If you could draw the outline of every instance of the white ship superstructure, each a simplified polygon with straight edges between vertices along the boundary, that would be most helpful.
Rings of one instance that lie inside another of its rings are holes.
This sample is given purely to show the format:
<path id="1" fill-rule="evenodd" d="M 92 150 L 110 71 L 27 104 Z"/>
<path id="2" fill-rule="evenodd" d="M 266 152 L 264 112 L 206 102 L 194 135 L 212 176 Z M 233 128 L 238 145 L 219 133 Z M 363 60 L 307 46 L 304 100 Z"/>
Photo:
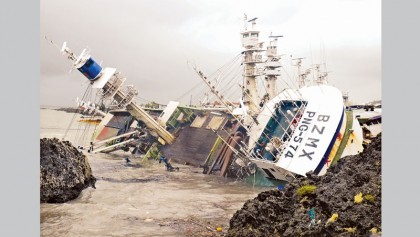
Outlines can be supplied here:
<path id="1" fill-rule="evenodd" d="M 243 97 L 244 103 L 247 108 L 252 116 L 256 115 L 259 111 L 259 102 L 260 104 L 257 88 L 257 83 L 256 78 L 262 74 L 257 65 L 263 62 L 261 53 L 265 50 L 262 47 L 263 43 L 259 41 L 259 33 L 261 32 L 256 29 L 256 23 L 257 17 L 247 21 L 247 17 L 245 14 L 244 19 L 244 29 L 241 33 L 242 45 L 244 48 L 244 58 L 243 62 L 244 66 L 243 76 L 244 84 Z M 248 21 L 252 23 L 251 29 L 248 29 Z"/>
<path id="2" fill-rule="evenodd" d="M 270 36 L 271 39 L 268 46 L 267 47 L 266 54 L 267 58 L 265 64 L 265 73 L 264 71 L 265 78 L 266 84 L 265 82 L 265 87 L 266 93 L 263 97 L 264 101 L 267 101 L 272 99 L 277 95 L 276 86 L 277 79 L 280 75 L 280 70 L 281 65 L 280 61 L 280 57 L 277 53 L 277 44 L 278 38 L 283 36 L 274 36 Z"/>

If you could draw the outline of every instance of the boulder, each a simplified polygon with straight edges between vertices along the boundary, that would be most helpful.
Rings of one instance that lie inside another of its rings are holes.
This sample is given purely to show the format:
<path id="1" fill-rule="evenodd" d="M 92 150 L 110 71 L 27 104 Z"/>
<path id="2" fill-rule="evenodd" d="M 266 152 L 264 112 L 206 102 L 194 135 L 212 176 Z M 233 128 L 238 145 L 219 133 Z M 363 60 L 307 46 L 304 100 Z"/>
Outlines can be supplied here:
<path id="1" fill-rule="evenodd" d="M 264 236 L 279 236 L 283 237 L 306 236 L 329 236 L 333 237 L 340 236 L 367 236 L 381 232 L 381 136 L 379 135 L 363 152 L 357 155 L 342 158 L 323 176 L 318 176 L 308 173 L 306 177 L 301 177 L 286 185 L 285 190 L 272 190 L 260 193 L 256 198 L 247 201 L 241 209 L 237 211 L 231 219 L 227 236 L 231 237 Z M 311 209 L 315 215 L 315 221 L 311 223 Z"/>
<path id="2" fill-rule="evenodd" d="M 40 141 L 40 203 L 63 203 L 74 199 L 78 197 L 82 190 L 88 187 L 95 187 L 96 178 L 92 174 L 91 168 L 85 155 L 75 147 L 68 141 L 61 141 L 56 138 L 42 138 Z"/>

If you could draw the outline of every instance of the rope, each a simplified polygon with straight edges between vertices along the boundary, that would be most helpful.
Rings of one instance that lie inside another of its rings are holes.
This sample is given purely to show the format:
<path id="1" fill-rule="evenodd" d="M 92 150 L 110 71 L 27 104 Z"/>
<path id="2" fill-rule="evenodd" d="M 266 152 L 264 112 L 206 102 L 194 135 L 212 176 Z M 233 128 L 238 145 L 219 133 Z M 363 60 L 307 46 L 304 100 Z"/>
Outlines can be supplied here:
<path id="1" fill-rule="evenodd" d="M 71 125 L 72 125 L 77 114 L 78 113 L 74 113 L 74 114 L 70 122 L 68 127 L 67 128 L 63 137 L 62 140 L 64 140 L 67 135 L 69 130 L 70 130 Z M 83 99 L 86 95 L 88 91 L 88 89 L 92 86 L 89 84 L 85 91 L 83 96 L 82 99 L 83 101 Z M 79 110 L 81 109 L 77 108 L 77 112 L 79 112 Z"/>

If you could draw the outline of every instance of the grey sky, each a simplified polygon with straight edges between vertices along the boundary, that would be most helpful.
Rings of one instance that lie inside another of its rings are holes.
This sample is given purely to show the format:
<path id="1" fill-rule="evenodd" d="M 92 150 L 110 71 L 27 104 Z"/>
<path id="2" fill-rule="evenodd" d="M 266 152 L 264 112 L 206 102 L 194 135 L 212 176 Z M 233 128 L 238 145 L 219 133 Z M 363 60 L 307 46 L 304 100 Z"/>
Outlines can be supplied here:
<path id="1" fill-rule="evenodd" d="M 127 79 L 127 84 L 134 84 L 139 90 L 139 97 L 164 104 L 179 97 L 200 81 L 186 61 L 194 63 L 204 72 L 211 73 L 241 52 L 239 32 L 242 28 L 243 13 L 247 13 L 249 18 L 258 17 L 257 24 L 261 32 L 261 40 L 266 41 L 270 32 L 285 35 L 279 41 L 278 47 L 281 54 L 290 54 L 294 57 L 307 57 L 304 66 L 309 67 L 311 63 L 322 63 L 325 59 L 329 75 L 330 83 L 349 93 L 351 100 L 361 103 L 381 99 L 381 0 L 375 0 L 268 0 L 264 1 L 224 0 L 136 0 L 40 0 L 41 30 L 41 96 L 40 101 L 41 105 L 74 105 L 74 98 L 82 96 L 88 82 L 76 69 L 70 73 L 70 62 L 60 54 L 58 50 L 42 37 L 47 36 L 60 46 L 65 40 L 73 52 L 79 54 L 84 47 L 88 46 L 93 57 L 105 67 L 116 67 Z M 182 103 L 188 103 L 189 97 L 183 98 Z M 295 67 L 289 67 L 291 76 Z"/>

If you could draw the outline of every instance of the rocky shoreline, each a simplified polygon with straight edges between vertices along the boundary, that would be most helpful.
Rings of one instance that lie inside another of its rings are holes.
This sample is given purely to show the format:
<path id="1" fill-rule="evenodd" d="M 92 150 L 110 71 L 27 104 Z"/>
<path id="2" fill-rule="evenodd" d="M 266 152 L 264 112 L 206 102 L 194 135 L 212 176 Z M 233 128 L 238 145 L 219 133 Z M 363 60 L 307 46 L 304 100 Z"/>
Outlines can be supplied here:
<path id="1" fill-rule="evenodd" d="M 204 219 L 200 218 L 159 221 L 159 225 L 168 226 L 177 229 L 186 236 L 315 236 L 377 236 L 381 231 L 381 136 L 379 136 L 360 154 L 342 159 L 324 175 L 320 177 L 308 174 L 306 178 L 302 177 L 285 186 L 285 190 L 273 190 L 262 192 L 256 198 L 246 201 L 241 210 L 236 212 L 230 220 L 228 228 L 228 218 Z M 61 141 L 56 138 L 50 139 L 44 138 L 40 140 L 41 150 L 41 172 L 40 176 L 41 184 L 41 203 L 63 203 L 77 198 L 86 187 L 95 187 L 96 178 L 92 174 L 87 158 L 68 141 Z M 313 209 L 314 218 L 312 219 L 310 213 Z M 221 227 L 221 232 L 216 231 L 216 227 Z"/>
<path id="2" fill-rule="evenodd" d="M 88 187 L 95 187 L 96 178 L 92 175 L 92 171 L 86 156 L 75 147 L 69 141 L 61 141 L 56 138 L 42 138 L 40 141 L 40 203 L 63 203 L 74 199 L 78 197 L 82 190 Z"/>
<path id="3" fill-rule="evenodd" d="M 286 186 L 284 190 L 272 190 L 260 193 L 256 198 L 245 203 L 241 210 L 237 211 L 231 219 L 227 236 L 234 237 L 261 236 L 279 236 L 284 237 L 305 236 L 309 237 L 328 236 L 379 236 L 381 232 L 381 134 L 359 155 L 345 157 L 338 161 L 336 165 L 330 168 L 326 175 L 320 177 L 309 174 L 305 177 L 298 178 Z"/>

